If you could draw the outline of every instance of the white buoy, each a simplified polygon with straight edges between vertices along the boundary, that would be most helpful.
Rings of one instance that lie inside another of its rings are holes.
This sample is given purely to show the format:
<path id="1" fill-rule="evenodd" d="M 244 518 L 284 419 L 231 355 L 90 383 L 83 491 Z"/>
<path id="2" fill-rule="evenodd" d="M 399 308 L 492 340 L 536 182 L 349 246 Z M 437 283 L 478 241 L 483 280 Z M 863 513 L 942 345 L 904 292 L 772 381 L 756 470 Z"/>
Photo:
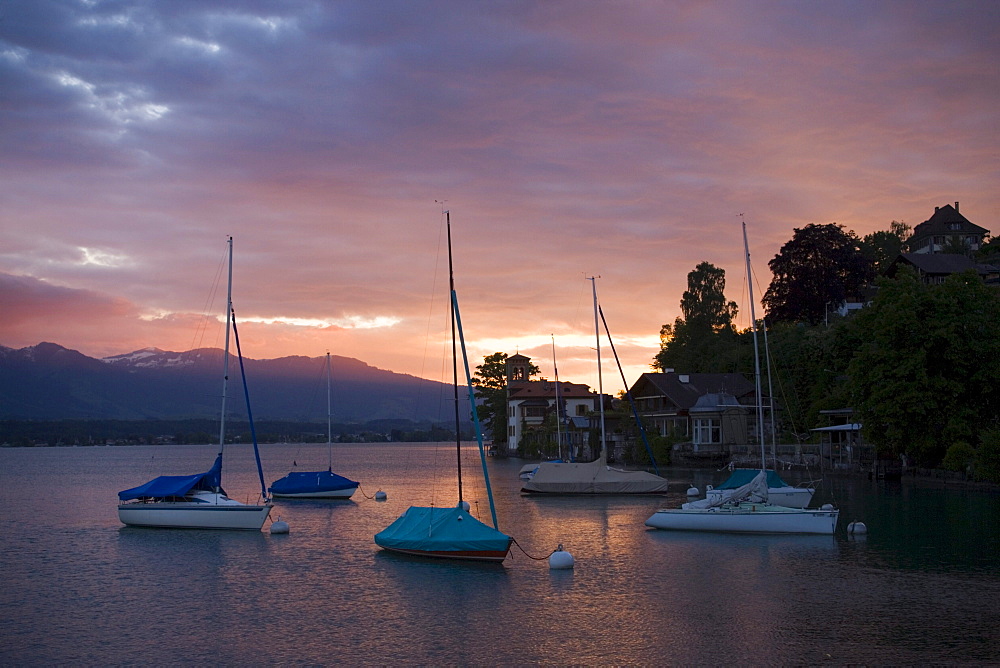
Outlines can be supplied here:
<path id="1" fill-rule="evenodd" d="M 273 522 L 270 528 L 270 533 L 275 534 L 288 534 L 290 530 L 288 523 L 280 519 Z"/>
<path id="2" fill-rule="evenodd" d="M 828 504 L 823 504 L 820 508 L 820 510 L 826 511 L 830 511 L 834 510 L 834 506 L 832 504 L 826 503 Z"/>
<path id="3" fill-rule="evenodd" d="M 858 521 L 852 521 L 848 526 L 848 534 L 854 535 L 858 535 L 867 534 L 867 529 L 866 525 L 862 522 Z"/>
<path id="4" fill-rule="evenodd" d="M 693 486 L 687 489 L 687 496 L 699 496 L 700 494 L 700 490 L 696 487 Z"/>
<path id="5" fill-rule="evenodd" d="M 467 512 L 469 511 L 471 506 L 470 506 L 469 502 L 462 500 L 459 504 L 460 507 Z"/>
<path id="6" fill-rule="evenodd" d="M 376 501 L 385 501 L 387 498 L 386 492 L 380 490 L 375 493 L 374 497 Z"/>
<path id="7" fill-rule="evenodd" d="M 573 569 L 574 565 L 574 559 L 572 554 L 563 550 L 562 544 L 559 544 L 556 550 L 550 555 L 549 560 L 550 569 L 556 570 L 559 569 Z"/>

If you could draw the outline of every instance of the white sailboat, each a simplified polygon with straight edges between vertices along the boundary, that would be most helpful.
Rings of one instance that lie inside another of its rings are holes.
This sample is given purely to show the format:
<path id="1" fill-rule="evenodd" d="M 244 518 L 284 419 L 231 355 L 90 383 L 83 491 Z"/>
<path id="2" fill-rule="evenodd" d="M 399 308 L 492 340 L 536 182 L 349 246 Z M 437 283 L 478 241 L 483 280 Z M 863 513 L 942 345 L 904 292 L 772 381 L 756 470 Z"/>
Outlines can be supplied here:
<path id="1" fill-rule="evenodd" d="M 683 504 L 679 509 L 660 509 L 645 521 L 645 525 L 657 529 L 707 531 L 737 533 L 779 533 L 834 534 L 839 516 L 839 510 L 830 506 L 814 509 L 785 507 L 769 502 L 769 494 L 764 446 L 764 423 L 756 320 L 755 316 L 749 251 L 744 223 L 743 232 L 753 336 L 757 402 L 758 433 L 761 443 L 761 468 L 751 481 L 733 491 L 728 497 L 723 495 Z"/>
<path id="2" fill-rule="evenodd" d="M 330 354 L 329 351 L 326 356 L 327 388 L 327 437 L 328 469 L 324 471 L 294 471 L 273 483 L 268 489 L 275 498 L 320 498 L 349 500 L 358 487 L 359 483 L 332 472 L 332 423 L 331 400 L 331 382 L 332 372 Z"/>
<path id="3" fill-rule="evenodd" d="M 591 276 L 594 306 L 595 330 L 597 342 L 598 396 L 600 415 L 601 449 L 598 458 L 591 462 L 541 462 L 528 480 L 524 481 L 521 490 L 522 494 L 583 495 L 664 494 L 667 490 L 667 482 L 664 478 L 645 471 L 632 471 L 615 468 L 608 465 L 604 415 L 603 386 L 600 349 L 600 331 L 598 321 L 598 304 L 596 286 L 596 278 Z"/>
<path id="4" fill-rule="evenodd" d="M 232 236 L 228 241 L 228 280 L 221 419 L 220 423 L 219 452 L 213 465 L 207 472 L 184 476 L 160 476 L 140 486 L 119 492 L 118 514 L 120 521 L 129 526 L 164 528 L 178 528 L 260 530 L 273 507 L 267 497 L 256 438 L 253 442 L 263 501 L 259 504 L 246 504 L 229 498 L 221 485 L 229 364 L 230 330 L 235 335 L 241 368 L 242 361 L 232 304 Z M 249 398 L 247 393 L 248 415 L 253 430 L 252 416 L 249 412 Z"/>

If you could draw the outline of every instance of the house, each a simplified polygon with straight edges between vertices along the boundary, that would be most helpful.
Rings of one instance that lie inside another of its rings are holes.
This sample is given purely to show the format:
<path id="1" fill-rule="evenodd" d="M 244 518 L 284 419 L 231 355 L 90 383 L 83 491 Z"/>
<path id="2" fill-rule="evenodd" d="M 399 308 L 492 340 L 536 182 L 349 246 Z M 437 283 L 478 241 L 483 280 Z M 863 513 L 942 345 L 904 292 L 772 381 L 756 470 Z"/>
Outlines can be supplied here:
<path id="1" fill-rule="evenodd" d="M 653 432 L 663 436 L 672 435 L 687 442 L 673 448 L 679 459 L 705 460 L 729 458 L 733 446 L 759 442 L 756 414 L 756 393 L 754 383 L 738 373 L 715 373 L 681 374 L 668 370 L 663 373 L 644 373 L 629 390 L 640 415 Z"/>
<path id="2" fill-rule="evenodd" d="M 915 254 L 929 254 L 944 253 L 947 249 L 965 247 L 970 254 L 980 249 L 989 231 L 970 222 L 959 210 L 959 202 L 955 201 L 954 206 L 935 207 L 935 213 L 926 221 L 916 226 L 908 242 L 911 252 Z"/>
<path id="3" fill-rule="evenodd" d="M 905 253 L 898 256 L 885 271 L 887 277 L 894 277 L 902 266 L 909 266 L 915 269 L 922 282 L 926 284 L 941 284 L 951 275 L 973 269 L 986 283 L 995 284 L 1000 280 L 1000 268 L 994 265 L 977 263 L 971 258 L 965 255 L 949 253 L 922 254 L 918 253 Z"/>
<path id="4" fill-rule="evenodd" d="M 540 434 L 547 417 L 556 415 L 557 401 L 560 405 L 562 447 L 571 446 L 576 453 L 587 441 L 589 422 L 587 416 L 598 410 L 597 395 L 587 385 L 561 381 L 539 380 L 529 380 L 530 358 L 520 354 L 516 354 L 506 359 L 507 397 L 507 449 L 510 454 L 517 453 L 526 440 L 548 439 L 556 436 L 547 432 Z"/>

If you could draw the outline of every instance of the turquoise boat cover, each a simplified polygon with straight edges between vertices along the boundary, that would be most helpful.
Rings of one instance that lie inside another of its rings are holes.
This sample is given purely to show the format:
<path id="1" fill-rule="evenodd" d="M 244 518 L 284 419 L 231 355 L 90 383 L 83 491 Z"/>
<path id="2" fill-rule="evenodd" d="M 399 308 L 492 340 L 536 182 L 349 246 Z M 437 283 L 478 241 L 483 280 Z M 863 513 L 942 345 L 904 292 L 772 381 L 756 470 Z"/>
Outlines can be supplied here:
<path id="1" fill-rule="evenodd" d="M 383 548 L 410 551 L 435 553 L 448 552 L 472 552 L 493 551 L 506 552 L 511 544 L 511 537 L 483 523 L 458 506 L 450 508 L 428 507 L 412 507 L 385 529 L 374 536 L 375 543 Z"/>
<path id="2" fill-rule="evenodd" d="M 726 481 L 719 485 L 713 488 L 719 490 L 735 489 L 747 484 L 760 472 L 760 469 L 735 469 L 732 474 Z M 777 488 L 791 486 L 778 476 L 777 472 L 773 470 L 767 470 L 767 484 L 769 488 Z"/>
<path id="3" fill-rule="evenodd" d="M 118 496 L 121 501 L 125 501 L 142 498 L 151 498 L 158 499 L 174 497 L 182 497 L 193 489 L 208 491 L 218 490 L 224 493 L 221 488 L 222 455 L 219 454 L 214 464 L 210 470 L 204 473 L 185 476 L 160 476 L 140 486 L 119 492 Z"/>
<path id="4" fill-rule="evenodd" d="M 299 494 L 329 492 L 357 488 L 359 483 L 333 473 L 329 470 L 314 472 L 291 472 L 286 476 L 274 482 L 269 488 L 269 492 L 273 494 Z"/>

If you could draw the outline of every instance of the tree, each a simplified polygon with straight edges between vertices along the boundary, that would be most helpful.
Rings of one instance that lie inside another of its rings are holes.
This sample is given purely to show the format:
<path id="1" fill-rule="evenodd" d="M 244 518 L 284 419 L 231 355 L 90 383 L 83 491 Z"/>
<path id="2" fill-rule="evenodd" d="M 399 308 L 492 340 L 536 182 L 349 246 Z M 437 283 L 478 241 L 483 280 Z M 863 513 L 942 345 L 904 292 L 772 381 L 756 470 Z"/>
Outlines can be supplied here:
<path id="1" fill-rule="evenodd" d="M 852 296 L 859 295 L 864 287 L 874 278 L 873 265 L 866 259 L 861 247 L 862 243 L 853 232 L 845 232 L 843 226 L 834 223 L 821 225 L 813 224 L 794 230 L 793 239 L 786 243 L 769 263 L 773 278 L 762 300 L 768 320 L 774 321 L 820 323 L 826 320 L 829 307 L 835 308 Z"/>
<path id="2" fill-rule="evenodd" d="M 881 279 L 876 299 L 854 319 L 853 327 L 863 335 L 848 369 L 855 405 L 862 419 L 866 436 L 880 451 L 892 455 L 906 454 L 921 466 L 938 467 L 950 446 L 963 440 L 978 449 L 986 432 L 1000 425 L 1000 393 L 995 392 L 1000 380 L 1000 297 L 972 271 L 951 276 L 941 285 L 925 286 L 909 268 L 892 279 Z"/>
<path id="3" fill-rule="evenodd" d="M 683 294 L 680 302 L 681 316 L 675 319 L 674 324 L 665 324 L 661 329 L 661 349 L 654 359 L 653 367 L 661 369 L 676 368 L 692 373 L 731 371 L 737 353 L 736 334 L 733 322 L 738 310 L 736 303 L 725 299 L 725 271 L 707 262 L 701 262 L 688 276 L 688 288 Z"/>
<path id="4" fill-rule="evenodd" d="M 881 275 L 898 256 L 906 250 L 908 241 L 912 233 L 912 228 L 904 222 L 898 221 L 891 221 L 889 231 L 880 231 L 871 233 L 863 238 L 861 248 L 868 262 L 872 263 L 874 275 Z"/>
<path id="5" fill-rule="evenodd" d="M 495 444 L 507 443 L 507 371 L 506 367 L 507 353 L 497 352 L 485 357 L 483 364 L 477 366 L 472 382 L 477 389 L 475 393 L 481 423 L 490 433 Z M 535 364 L 529 364 L 528 378 L 538 374 L 540 370 Z"/>

